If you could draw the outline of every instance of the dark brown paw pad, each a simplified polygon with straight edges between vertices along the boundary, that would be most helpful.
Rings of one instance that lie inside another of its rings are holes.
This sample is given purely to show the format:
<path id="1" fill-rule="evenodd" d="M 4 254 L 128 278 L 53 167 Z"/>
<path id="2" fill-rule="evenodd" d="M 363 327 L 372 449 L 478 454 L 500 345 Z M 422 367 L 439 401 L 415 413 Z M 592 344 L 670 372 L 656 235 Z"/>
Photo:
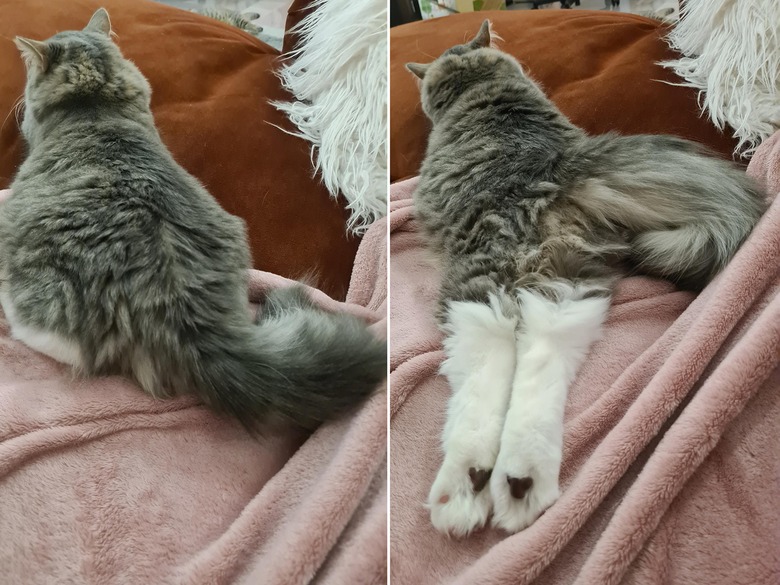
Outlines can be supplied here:
<path id="1" fill-rule="evenodd" d="M 477 493 L 481 491 L 487 484 L 491 476 L 492 470 L 478 469 L 473 467 L 469 469 L 469 476 L 471 480 L 474 492 Z"/>
<path id="2" fill-rule="evenodd" d="M 510 493 L 514 499 L 522 499 L 533 484 L 533 480 L 531 477 L 517 478 L 507 477 L 507 481 L 509 486 Z"/>

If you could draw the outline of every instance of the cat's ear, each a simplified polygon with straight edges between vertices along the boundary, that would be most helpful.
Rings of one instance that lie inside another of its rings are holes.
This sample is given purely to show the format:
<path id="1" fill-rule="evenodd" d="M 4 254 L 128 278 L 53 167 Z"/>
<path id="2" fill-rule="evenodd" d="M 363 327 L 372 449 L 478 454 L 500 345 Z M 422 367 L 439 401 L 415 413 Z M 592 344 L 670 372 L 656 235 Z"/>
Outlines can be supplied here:
<path id="1" fill-rule="evenodd" d="M 430 64 L 411 63 L 407 63 L 406 68 L 417 77 L 420 79 L 424 78 L 425 74 L 430 66 Z"/>
<path id="2" fill-rule="evenodd" d="M 48 68 L 49 60 L 49 50 L 47 45 L 44 41 L 39 41 L 17 36 L 14 40 L 15 45 L 19 50 L 24 60 L 26 66 L 30 68 L 32 67 L 44 72 Z"/>
<path id="3" fill-rule="evenodd" d="M 491 24 L 489 20 L 484 20 L 479 31 L 475 37 L 471 42 L 471 45 L 475 48 L 485 48 L 490 46 L 492 38 Z"/>
<path id="4" fill-rule="evenodd" d="M 101 7 L 94 13 L 89 22 L 83 30 L 87 31 L 100 33 L 106 36 L 111 36 L 111 24 L 109 15 L 106 9 Z"/>

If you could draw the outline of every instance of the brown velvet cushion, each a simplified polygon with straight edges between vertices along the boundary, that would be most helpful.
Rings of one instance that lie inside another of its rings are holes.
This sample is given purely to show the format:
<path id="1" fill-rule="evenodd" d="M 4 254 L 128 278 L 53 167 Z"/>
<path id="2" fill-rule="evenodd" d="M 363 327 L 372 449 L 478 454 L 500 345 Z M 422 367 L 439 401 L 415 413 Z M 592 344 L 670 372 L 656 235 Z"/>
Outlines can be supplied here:
<path id="1" fill-rule="evenodd" d="M 719 132 L 710 122 L 700 116 L 694 90 L 661 83 L 655 80 L 679 81 L 676 76 L 655 63 L 675 56 L 662 39 L 667 29 L 659 22 L 633 15 L 608 11 L 535 10 L 461 14 L 399 26 L 391 30 L 391 181 L 417 174 L 424 154 L 429 124 L 420 107 L 418 88 L 414 78 L 403 66 L 408 62 L 430 62 L 447 48 L 474 37 L 483 19 L 490 18 L 497 33 L 504 39 L 498 46 L 517 58 L 560 108 L 576 124 L 593 134 L 615 131 L 625 134 L 660 133 L 674 134 L 708 145 L 729 158 L 736 142 Z"/>
<path id="2" fill-rule="evenodd" d="M 334 297 L 344 297 L 358 241 L 345 235 L 346 213 L 313 175 L 308 142 L 284 133 L 273 125 L 292 130 L 291 123 L 267 101 L 288 98 L 274 73 L 279 52 L 239 30 L 207 18 L 145 0 L 0 0 L 0 117 L 5 117 L 24 88 L 24 67 L 12 40 L 16 34 L 42 40 L 60 30 L 82 28 L 99 5 L 108 8 L 122 52 L 136 63 L 149 80 L 153 89 L 152 107 L 160 133 L 179 163 L 201 180 L 227 211 L 246 219 L 255 267 L 293 278 L 313 273 L 319 286 Z M 24 149 L 12 113 L 0 130 L 0 189 L 9 186 Z"/>

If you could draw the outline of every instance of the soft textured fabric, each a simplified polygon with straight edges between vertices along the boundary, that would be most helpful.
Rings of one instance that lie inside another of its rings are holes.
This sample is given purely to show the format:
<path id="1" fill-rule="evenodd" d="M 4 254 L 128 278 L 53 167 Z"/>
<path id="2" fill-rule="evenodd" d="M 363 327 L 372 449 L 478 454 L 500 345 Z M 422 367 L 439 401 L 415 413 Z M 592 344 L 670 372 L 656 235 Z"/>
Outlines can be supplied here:
<path id="1" fill-rule="evenodd" d="M 682 7 L 680 19 L 668 36 L 670 46 L 683 54 L 680 58 L 664 64 L 685 80 L 685 84 L 699 91 L 702 110 L 718 128 L 731 127 L 738 142 L 737 153 L 751 155 L 758 145 L 780 127 L 780 4 L 775 0 L 687 0 Z"/>
<path id="2" fill-rule="evenodd" d="M 423 504 L 442 458 L 439 442 L 450 388 L 438 372 L 444 354 L 433 316 L 437 292 L 437 272 L 413 216 L 412 195 L 417 179 L 393 185 L 391 192 L 391 492 L 391 574 L 395 585 L 460 584 L 510 585 L 704 583 L 711 585 L 768 585 L 780 580 L 780 511 L 780 459 L 776 456 L 780 438 L 780 253 L 780 199 L 776 200 L 729 266 L 698 296 L 676 290 L 669 282 L 642 277 L 625 278 L 618 286 L 601 341 L 597 342 L 572 387 L 567 403 L 560 499 L 528 529 L 512 536 L 489 528 L 462 540 L 450 539 L 434 530 Z M 757 152 L 750 172 L 769 177 L 772 194 L 780 192 L 778 135 Z"/>
<path id="3" fill-rule="evenodd" d="M 50 583 L 120 584 L 231 584 L 296 585 L 315 581 L 327 585 L 384 583 L 386 571 L 386 392 L 380 392 L 351 417 L 324 426 L 308 437 L 293 429 L 271 431 L 259 440 L 251 439 L 235 421 L 221 419 L 191 400 L 154 401 L 122 378 L 74 379 L 66 368 L 9 338 L 8 326 L 0 312 L 0 536 L 0 582 L 22 585 Z M 386 225 L 377 223 L 366 233 L 357 256 L 346 304 L 339 303 L 312 289 L 313 298 L 329 309 L 350 311 L 366 319 L 378 336 L 386 335 Z M 281 277 L 256 271 L 251 272 L 251 299 L 258 301 L 267 289 L 291 284 Z"/>
<path id="4" fill-rule="evenodd" d="M 348 223 L 348 229 L 355 234 L 362 234 L 371 223 L 387 214 L 387 9 L 385 0 L 315 0 L 316 10 L 296 25 L 295 33 L 301 37 L 297 46 L 285 55 L 285 63 L 280 72 L 284 87 L 294 96 L 295 100 L 274 103 L 297 127 L 297 134 L 312 143 L 312 157 L 318 175 L 334 197 L 343 197 L 351 214 Z"/>
<path id="5" fill-rule="evenodd" d="M 135 62 L 149 80 L 153 90 L 152 107 L 162 138 L 179 163 L 201 181 L 228 211 L 245 219 L 255 267 L 291 278 L 308 276 L 330 295 L 341 299 L 346 292 L 358 239 L 346 235 L 347 213 L 313 174 L 308 143 L 277 128 L 293 131 L 293 125 L 268 101 L 289 99 L 276 74 L 280 64 L 277 50 L 232 27 L 209 18 L 146 0 L 71 0 L 62 3 L 45 0 L 0 0 L 0 101 L 0 118 L 5 118 L 0 133 L 0 188 L 8 186 L 22 157 L 23 145 L 11 108 L 24 89 L 24 66 L 12 39 L 16 34 L 41 40 L 60 30 L 82 28 L 100 5 L 108 9 L 120 49 Z"/>
<path id="6" fill-rule="evenodd" d="M 696 90 L 661 82 L 677 83 L 681 81 L 674 73 L 660 66 L 657 62 L 678 57 L 662 39 L 669 29 L 661 22 L 630 14 L 611 11 L 539 10 L 520 11 L 476 12 L 402 25 L 391 29 L 390 82 L 391 86 L 390 137 L 390 176 L 393 181 L 417 175 L 425 151 L 429 123 L 422 111 L 416 78 L 403 67 L 408 62 L 430 62 L 448 48 L 475 35 L 483 19 L 491 18 L 495 31 L 503 38 L 498 47 L 517 58 L 563 112 L 577 125 L 594 134 L 615 131 L 624 134 L 673 134 L 708 145 L 729 158 L 736 144 L 729 131 L 720 133 L 709 120 L 700 116 Z"/>

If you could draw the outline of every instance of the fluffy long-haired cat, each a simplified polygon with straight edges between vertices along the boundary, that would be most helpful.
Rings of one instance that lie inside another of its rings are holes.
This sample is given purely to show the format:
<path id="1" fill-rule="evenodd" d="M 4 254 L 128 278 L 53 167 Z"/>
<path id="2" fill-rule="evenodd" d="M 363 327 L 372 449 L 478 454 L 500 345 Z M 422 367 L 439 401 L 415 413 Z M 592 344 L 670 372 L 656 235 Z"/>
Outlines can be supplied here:
<path id="1" fill-rule="evenodd" d="M 160 398 L 192 392 L 216 410 L 233 415 L 254 431 L 266 422 L 280 419 L 311 427 L 340 415 L 368 397 L 385 375 L 385 348 L 356 317 L 319 311 L 298 287 L 271 293 L 257 322 L 248 313 L 246 270 L 251 264 L 243 221 L 225 212 L 201 184 L 174 161 L 156 131 L 150 108 L 150 86 L 136 66 L 124 58 L 112 40 L 108 13 L 100 8 L 83 31 L 60 32 L 46 41 L 15 39 L 28 68 L 22 131 L 30 151 L 13 181 L 11 198 L 0 207 L 0 301 L 15 338 L 89 376 L 119 374 L 133 378 L 147 393 Z"/>
<path id="2" fill-rule="evenodd" d="M 416 213 L 443 268 L 439 315 L 447 358 L 441 369 L 453 387 L 443 435 L 444 460 L 431 489 L 428 503 L 433 524 L 442 531 L 461 536 L 486 524 L 492 512 L 492 525 L 514 532 L 529 525 L 558 498 L 563 435 L 563 417 L 568 388 L 599 332 L 609 307 L 613 284 L 627 269 L 670 279 L 686 287 L 701 288 L 726 265 L 765 209 L 762 195 L 741 169 L 711 156 L 695 143 L 668 136 L 589 136 L 565 118 L 511 56 L 490 47 L 491 32 L 487 21 L 471 42 L 453 47 L 432 63 L 407 65 L 421 81 L 422 106 L 433 125 L 415 199 Z"/>

